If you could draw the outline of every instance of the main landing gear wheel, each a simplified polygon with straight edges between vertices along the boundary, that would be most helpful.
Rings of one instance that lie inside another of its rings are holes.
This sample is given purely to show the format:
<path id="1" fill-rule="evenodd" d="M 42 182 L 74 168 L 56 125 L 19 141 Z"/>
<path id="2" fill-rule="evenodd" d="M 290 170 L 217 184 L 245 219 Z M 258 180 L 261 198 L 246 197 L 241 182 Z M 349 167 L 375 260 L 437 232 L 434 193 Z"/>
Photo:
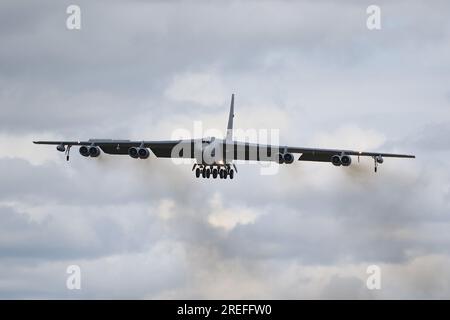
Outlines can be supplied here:
<path id="1" fill-rule="evenodd" d="M 221 179 L 228 179 L 226 178 L 232 179 L 234 178 L 235 170 L 231 169 L 231 167 L 227 166 L 226 167 L 214 166 L 210 166 L 208 167 L 199 165 L 193 168 L 194 169 L 196 178 L 208 178 L 208 179 L 212 177 L 214 179 L 220 178 Z"/>

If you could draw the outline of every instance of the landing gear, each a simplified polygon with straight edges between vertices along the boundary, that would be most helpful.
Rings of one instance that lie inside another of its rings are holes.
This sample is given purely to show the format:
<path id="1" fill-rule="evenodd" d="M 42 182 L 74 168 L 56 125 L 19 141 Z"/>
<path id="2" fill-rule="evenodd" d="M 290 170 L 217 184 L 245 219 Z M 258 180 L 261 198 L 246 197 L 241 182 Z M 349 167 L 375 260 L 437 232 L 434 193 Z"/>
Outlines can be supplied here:
<path id="1" fill-rule="evenodd" d="M 212 175 L 213 180 L 218 178 L 223 179 L 227 179 L 228 177 L 233 180 L 234 176 L 234 171 L 230 165 L 213 165 L 208 167 L 204 165 L 199 165 L 195 164 L 192 169 L 192 171 L 195 171 L 195 175 L 198 179 L 200 177 L 209 179 Z"/>
<path id="2" fill-rule="evenodd" d="M 65 151 L 66 159 L 66 161 L 69 161 L 70 159 L 70 153 L 71 145 L 68 145 Z"/>

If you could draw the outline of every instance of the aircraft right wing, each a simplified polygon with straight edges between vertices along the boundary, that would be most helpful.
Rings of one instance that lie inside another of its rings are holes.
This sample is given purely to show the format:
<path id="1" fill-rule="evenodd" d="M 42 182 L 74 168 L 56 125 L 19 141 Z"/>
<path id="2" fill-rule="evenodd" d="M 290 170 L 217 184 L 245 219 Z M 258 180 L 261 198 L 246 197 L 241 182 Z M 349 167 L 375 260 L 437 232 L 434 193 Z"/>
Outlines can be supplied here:
<path id="1" fill-rule="evenodd" d="M 156 141 L 139 141 L 125 140 L 103 139 L 92 139 L 84 141 L 34 141 L 35 144 L 50 145 L 56 145 L 58 150 L 62 152 L 70 150 L 70 147 L 75 146 L 96 147 L 101 149 L 104 153 L 114 155 L 128 155 L 130 148 L 149 148 L 156 157 L 168 158 L 172 157 L 172 152 L 176 146 L 181 151 L 177 153 L 177 157 L 193 158 L 193 150 L 194 140 L 178 140 Z M 189 150 L 186 153 L 185 150 Z"/>

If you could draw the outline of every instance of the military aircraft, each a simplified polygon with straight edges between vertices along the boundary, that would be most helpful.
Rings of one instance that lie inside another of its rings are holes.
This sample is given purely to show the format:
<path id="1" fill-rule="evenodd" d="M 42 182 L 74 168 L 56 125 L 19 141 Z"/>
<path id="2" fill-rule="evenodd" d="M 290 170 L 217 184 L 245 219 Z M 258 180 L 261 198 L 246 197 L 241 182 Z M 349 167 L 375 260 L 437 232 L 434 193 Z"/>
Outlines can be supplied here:
<path id="1" fill-rule="evenodd" d="M 71 146 L 79 146 L 79 152 L 82 156 L 94 158 L 98 157 L 102 151 L 107 154 L 116 155 L 128 155 L 134 159 L 148 159 L 152 154 L 158 158 L 186 158 L 195 159 L 195 163 L 192 168 L 196 177 L 210 178 L 233 179 L 237 169 L 234 160 L 274 161 L 279 164 L 292 164 L 295 158 L 293 154 L 299 154 L 298 161 L 305 161 L 328 162 L 336 166 L 342 166 L 347 167 L 351 165 L 353 156 L 359 157 L 363 156 L 372 157 L 374 161 L 374 169 L 376 173 L 378 165 L 383 163 L 384 158 L 416 158 L 413 155 L 358 151 L 338 149 L 328 149 L 282 146 L 233 141 L 234 93 L 232 95 L 226 135 L 224 139 L 212 137 L 197 139 L 190 139 L 159 141 L 139 141 L 104 139 L 92 139 L 85 141 L 34 141 L 35 144 L 56 145 L 56 149 L 61 152 L 65 152 L 68 162 Z"/>

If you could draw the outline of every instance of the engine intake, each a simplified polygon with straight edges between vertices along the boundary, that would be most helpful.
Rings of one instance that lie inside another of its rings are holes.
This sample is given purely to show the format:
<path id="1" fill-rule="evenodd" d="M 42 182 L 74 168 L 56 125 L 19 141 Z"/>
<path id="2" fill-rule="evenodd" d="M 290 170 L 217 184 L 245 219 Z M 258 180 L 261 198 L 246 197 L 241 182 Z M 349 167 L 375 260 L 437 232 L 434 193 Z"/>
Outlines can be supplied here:
<path id="1" fill-rule="evenodd" d="M 135 159 L 139 158 L 139 148 L 134 147 L 130 147 L 132 148 L 129 148 L 128 152 L 129 156 Z"/>
<path id="2" fill-rule="evenodd" d="M 79 152 L 82 156 L 87 157 L 90 155 L 89 152 L 89 148 L 86 146 L 82 146 L 79 148 Z"/>
<path id="3" fill-rule="evenodd" d="M 62 145 L 58 145 L 56 148 L 57 150 L 61 152 L 65 152 L 66 150 L 65 146 L 61 144 Z"/>
<path id="4" fill-rule="evenodd" d="M 352 161 L 350 156 L 346 155 L 342 155 L 340 159 L 343 166 L 350 166 L 350 165 Z"/>
<path id="5" fill-rule="evenodd" d="M 98 157 L 100 154 L 101 153 L 99 148 L 95 146 L 91 146 L 90 148 L 89 146 L 89 155 L 92 157 Z"/>
<path id="6" fill-rule="evenodd" d="M 283 155 L 283 157 L 284 163 L 289 164 L 293 163 L 294 161 L 294 157 L 291 153 L 287 153 Z"/>
<path id="7" fill-rule="evenodd" d="M 277 161 L 279 164 L 283 164 L 284 162 L 284 155 L 280 153 L 278 155 L 278 161 Z"/>
<path id="8" fill-rule="evenodd" d="M 143 159 L 147 159 L 150 155 L 150 153 L 148 149 L 146 148 L 139 148 L 138 152 L 139 158 Z"/>
<path id="9" fill-rule="evenodd" d="M 334 155 L 331 157 L 331 161 L 333 165 L 338 166 L 342 165 L 341 157 L 338 155 Z"/>

